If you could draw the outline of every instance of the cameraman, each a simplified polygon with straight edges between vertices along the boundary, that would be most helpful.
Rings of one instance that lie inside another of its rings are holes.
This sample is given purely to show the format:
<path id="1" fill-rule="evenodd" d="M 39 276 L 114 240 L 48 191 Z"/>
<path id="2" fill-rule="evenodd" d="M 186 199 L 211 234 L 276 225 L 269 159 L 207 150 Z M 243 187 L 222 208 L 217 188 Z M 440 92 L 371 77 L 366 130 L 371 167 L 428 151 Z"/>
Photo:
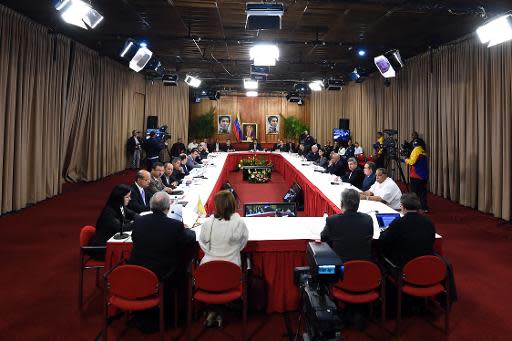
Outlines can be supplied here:
<path id="1" fill-rule="evenodd" d="M 383 168 L 384 166 L 384 137 L 383 133 L 379 131 L 378 133 L 377 131 L 377 140 L 375 144 L 373 145 L 375 152 L 375 158 L 376 168 Z"/>
<path id="2" fill-rule="evenodd" d="M 420 200 L 422 210 L 426 212 L 428 211 L 427 196 L 428 166 L 428 161 L 426 152 L 424 147 L 425 143 L 422 139 L 416 139 L 412 141 L 413 149 L 409 157 L 402 160 L 409 165 L 409 171 L 411 191 L 417 194 Z"/>

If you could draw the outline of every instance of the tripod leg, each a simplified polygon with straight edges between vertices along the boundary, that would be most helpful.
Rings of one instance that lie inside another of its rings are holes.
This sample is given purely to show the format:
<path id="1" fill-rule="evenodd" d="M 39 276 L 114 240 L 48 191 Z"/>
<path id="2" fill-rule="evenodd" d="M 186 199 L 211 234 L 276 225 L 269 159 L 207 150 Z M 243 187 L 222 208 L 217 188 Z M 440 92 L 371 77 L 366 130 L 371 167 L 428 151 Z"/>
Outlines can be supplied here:
<path id="1" fill-rule="evenodd" d="M 409 187 L 404 174 L 403 170 L 401 166 L 400 161 L 395 159 L 395 161 L 399 170 L 401 180 L 402 180 L 406 187 L 407 192 L 409 192 Z"/>

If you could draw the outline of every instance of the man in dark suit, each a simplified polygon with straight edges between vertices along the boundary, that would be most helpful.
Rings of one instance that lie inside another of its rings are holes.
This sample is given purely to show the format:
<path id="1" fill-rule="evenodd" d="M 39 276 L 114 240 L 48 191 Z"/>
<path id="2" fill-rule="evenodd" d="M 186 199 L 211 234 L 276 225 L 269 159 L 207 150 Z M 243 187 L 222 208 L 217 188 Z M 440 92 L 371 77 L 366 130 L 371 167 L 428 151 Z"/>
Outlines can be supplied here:
<path id="1" fill-rule="evenodd" d="M 179 268 L 185 268 L 185 264 L 179 264 L 180 256 L 180 249 L 195 242 L 195 232 L 184 228 L 183 222 L 167 217 L 170 207 L 170 200 L 168 195 L 163 192 L 158 192 L 151 198 L 150 205 L 153 213 L 137 218 L 134 223 L 132 235 L 133 247 L 129 263 L 145 267 L 154 272 L 160 280 L 167 275 L 171 275 Z"/>
<path id="2" fill-rule="evenodd" d="M 132 135 L 128 140 L 127 145 L 127 149 L 132 159 L 132 169 L 136 169 L 140 168 L 141 153 L 142 149 L 142 145 L 143 141 L 139 135 L 140 132 L 136 130 L 132 130 Z"/>
<path id="3" fill-rule="evenodd" d="M 260 144 L 259 144 L 257 139 L 254 139 L 249 145 L 249 150 L 256 151 L 262 151 L 263 149 Z"/>
<path id="4" fill-rule="evenodd" d="M 186 150 L 186 148 L 183 142 L 182 143 L 182 138 L 178 137 L 177 142 L 172 145 L 170 152 L 171 157 L 178 157 L 180 154 L 185 152 Z"/>
<path id="5" fill-rule="evenodd" d="M 176 172 L 172 163 L 171 162 L 168 162 L 164 163 L 164 170 L 162 176 L 161 174 L 161 178 L 163 185 L 167 188 L 175 189 L 179 184 L 179 182 L 176 178 L 175 174 Z M 178 163 L 182 164 L 181 163 L 178 157 Z"/>
<path id="6" fill-rule="evenodd" d="M 296 152 L 296 148 L 294 143 L 292 141 L 288 141 L 284 147 L 284 149 L 283 151 L 287 152 L 294 153 Z"/>
<path id="7" fill-rule="evenodd" d="M 316 144 L 311 147 L 311 151 L 310 152 L 306 154 L 306 159 L 307 161 L 311 161 L 316 162 L 320 157 L 319 153 L 318 152 L 318 147 Z"/>
<path id="8" fill-rule="evenodd" d="M 371 244 L 373 236 L 373 221 L 371 217 L 364 213 L 357 212 L 360 200 L 358 192 L 353 189 L 345 189 L 341 195 L 341 207 L 342 213 L 330 216 L 326 218 L 326 224 L 321 234 L 321 240 L 328 243 L 344 262 L 352 260 L 371 260 Z"/>
<path id="9" fill-rule="evenodd" d="M 348 164 L 349 172 L 345 174 L 342 179 L 343 182 L 347 182 L 356 187 L 360 189 L 361 189 L 363 180 L 364 178 L 364 174 L 360 167 L 358 166 L 357 161 L 355 158 L 349 158 L 348 160 Z"/>
<path id="10" fill-rule="evenodd" d="M 343 176 L 345 173 L 346 165 L 346 161 L 342 158 L 341 158 L 339 154 L 335 153 L 333 153 L 330 160 L 327 168 L 327 172 L 331 174 L 334 174 L 338 176 Z"/>
<path id="11" fill-rule="evenodd" d="M 147 161 L 147 165 L 149 171 L 152 167 L 152 163 L 159 162 L 160 155 L 160 151 L 165 147 L 164 143 L 157 141 L 156 136 L 156 134 L 153 130 L 150 134 L 150 138 L 146 140 L 145 146 Z"/>
<path id="12" fill-rule="evenodd" d="M 145 170 L 141 170 L 137 172 L 135 182 L 131 186 L 131 193 L 130 195 L 131 199 L 127 207 L 138 213 L 149 211 L 149 202 L 151 197 L 153 193 L 148 189 L 150 182 L 151 177 L 149 172 Z"/>
<path id="13" fill-rule="evenodd" d="M 277 143 L 273 145 L 272 150 L 273 151 L 279 150 L 280 151 L 285 151 L 285 145 L 284 145 L 282 140 L 280 138 Z"/>
<path id="14" fill-rule="evenodd" d="M 231 143 L 231 140 L 229 139 L 227 139 L 225 144 L 221 144 L 221 151 L 226 152 L 236 151 L 235 150 L 235 149 Z"/>
<path id="15" fill-rule="evenodd" d="M 368 191 L 375 182 L 376 180 L 375 167 L 375 163 L 369 161 L 364 165 L 364 169 L 363 171 L 365 176 L 362 183 L 362 187 L 360 189 L 363 191 Z"/>
<path id="16" fill-rule="evenodd" d="M 435 238 L 435 227 L 431 220 L 418 212 L 421 206 L 418 196 L 414 193 L 404 193 L 400 200 L 402 209 L 403 217 L 395 219 L 385 231 L 380 234 L 379 241 L 382 250 L 382 254 L 399 267 L 403 267 L 406 263 L 414 258 L 425 255 L 429 255 L 433 253 L 433 249 Z"/>

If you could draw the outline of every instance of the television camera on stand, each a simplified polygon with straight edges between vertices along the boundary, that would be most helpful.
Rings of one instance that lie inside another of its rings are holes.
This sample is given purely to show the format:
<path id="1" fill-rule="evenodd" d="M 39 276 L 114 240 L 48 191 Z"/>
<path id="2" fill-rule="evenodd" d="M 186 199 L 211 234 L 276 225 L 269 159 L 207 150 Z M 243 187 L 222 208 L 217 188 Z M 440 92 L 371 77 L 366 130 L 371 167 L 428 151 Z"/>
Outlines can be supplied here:
<path id="1" fill-rule="evenodd" d="M 404 144 L 399 147 L 398 142 L 398 130 L 392 129 L 383 129 L 384 136 L 384 140 L 382 146 L 384 151 L 383 155 L 384 159 L 384 168 L 388 169 L 388 174 L 393 178 L 398 174 L 402 182 L 405 184 L 407 191 L 409 191 L 408 184 L 402 168 L 401 163 L 400 156 L 408 157 L 410 154 L 410 149 Z"/>
<path id="2" fill-rule="evenodd" d="M 316 341 L 339 340 L 341 335 L 342 327 L 342 322 L 338 315 L 337 305 L 331 300 L 329 293 L 329 285 L 334 283 L 343 278 L 344 268 L 343 262 L 327 243 L 319 242 L 309 242 L 307 248 L 306 253 L 309 267 L 296 267 L 294 270 L 294 278 L 295 284 L 300 290 L 300 297 L 301 303 L 297 336 L 301 329 L 302 321 L 304 321 L 303 336 L 303 340 L 308 341 Z"/>

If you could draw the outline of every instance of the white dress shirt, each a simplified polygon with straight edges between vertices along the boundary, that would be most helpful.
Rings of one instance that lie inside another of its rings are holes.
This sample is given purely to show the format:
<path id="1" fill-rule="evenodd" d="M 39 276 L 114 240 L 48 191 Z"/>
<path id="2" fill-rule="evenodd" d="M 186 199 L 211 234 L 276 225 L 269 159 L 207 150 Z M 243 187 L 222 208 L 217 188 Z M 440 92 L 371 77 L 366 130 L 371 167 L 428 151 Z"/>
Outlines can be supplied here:
<path id="1" fill-rule="evenodd" d="M 363 149 L 360 145 L 359 147 L 355 147 L 354 154 L 355 155 L 363 154 Z"/>
<path id="2" fill-rule="evenodd" d="M 384 182 L 380 183 L 377 181 L 371 186 L 369 190 L 374 196 L 378 196 L 382 198 L 387 204 L 387 205 L 396 210 L 400 210 L 400 200 L 402 195 L 401 191 L 398 186 L 389 176 Z"/>

